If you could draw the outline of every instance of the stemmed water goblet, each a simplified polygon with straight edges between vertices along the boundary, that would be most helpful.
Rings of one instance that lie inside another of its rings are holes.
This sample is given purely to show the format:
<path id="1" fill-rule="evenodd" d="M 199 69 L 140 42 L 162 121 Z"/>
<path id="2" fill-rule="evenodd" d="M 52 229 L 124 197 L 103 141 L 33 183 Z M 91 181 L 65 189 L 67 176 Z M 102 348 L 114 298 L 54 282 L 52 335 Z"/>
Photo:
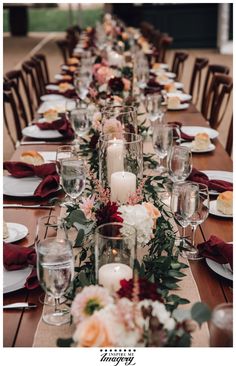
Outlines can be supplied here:
<path id="1" fill-rule="evenodd" d="M 198 183 L 188 183 L 188 186 L 185 192 L 185 196 L 182 204 L 182 208 L 183 218 L 188 222 L 191 227 L 192 231 L 191 246 L 191 250 L 185 253 L 188 259 L 195 260 L 201 259 L 199 252 L 195 243 L 195 235 L 197 227 L 201 224 L 207 219 L 209 212 L 209 202 L 210 204 L 208 188 L 206 185 Z"/>
<path id="2" fill-rule="evenodd" d="M 75 140 L 75 144 L 78 145 L 79 143 L 80 138 L 84 137 L 89 131 L 91 126 L 92 121 L 92 117 L 91 114 L 87 108 L 81 107 L 82 108 L 77 108 L 73 109 L 70 113 L 70 121 L 73 128 L 75 132 L 77 138 Z"/>
<path id="3" fill-rule="evenodd" d="M 192 168 L 192 154 L 190 149 L 186 147 L 182 146 L 172 146 L 172 148 L 170 154 L 168 158 L 168 170 L 169 176 L 173 183 L 174 182 L 184 182 L 191 172 Z"/>
<path id="4" fill-rule="evenodd" d="M 70 322 L 70 313 L 68 307 L 62 305 L 65 300 L 64 296 L 70 287 L 74 273 L 74 261 L 72 248 L 72 244 L 68 239 L 66 226 L 64 220 L 55 216 L 45 216 L 38 219 L 35 244 L 37 256 L 37 275 L 40 283 L 46 294 L 46 296 L 43 302 L 46 305 L 50 305 L 44 309 L 43 320 L 50 325 L 61 325 Z"/>
<path id="5" fill-rule="evenodd" d="M 160 174 L 166 172 L 166 168 L 164 167 L 162 163 L 163 159 L 165 159 L 170 151 L 173 141 L 173 129 L 169 126 L 166 124 L 159 123 L 161 124 L 155 124 L 154 128 L 153 129 L 153 138 L 152 136 L 153 147 L 156 154 L 160 161 L 159 170 Z"/>
<path id="6" fill-rule="evenodd" d="M 81 194 L 83 191 L 85 187 L 86 179 L 86 169 L 84 161 L 82 159 L 72 158 L 68 158 L 70 159 L 66 159 L 62 160 L 61 167 L 61 179 L 63 188 L 65 192 L 70 198 L 72 200 L 71 204 L 76 204 L 77 199 Z"/>

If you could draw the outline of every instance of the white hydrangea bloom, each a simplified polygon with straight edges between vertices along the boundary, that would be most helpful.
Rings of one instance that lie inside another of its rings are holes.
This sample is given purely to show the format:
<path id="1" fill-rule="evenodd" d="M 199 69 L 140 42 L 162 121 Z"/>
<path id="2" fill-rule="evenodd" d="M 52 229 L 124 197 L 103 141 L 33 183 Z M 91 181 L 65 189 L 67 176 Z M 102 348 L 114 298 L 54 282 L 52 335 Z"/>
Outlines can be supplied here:
<path id="1" fill-rule="evenodd" d="M 119 208 L 119 212 L 120 212 L 125 224 L 131 225 L 132 226 L 136 228 L 137 232 L 137 243 L 140 245 L 144 245 L 148 243 L 152 237 L 153 233 L 153 221 L 146 209 L 143 205 L 139 204 L 131 206 L 132 205 L 124 205 L 120 207 Z"/>
<path id="2" fill-rule="evenodd" d="M 167 311 L 165 305 L 162 303 L 158 301 L 146 300 L 144 300 L 139 303 L 139 307 L 141 308 L 142 307 L 148 308 L 150 305 L 152 308 L 152 316 L 158 318 L 161 324 L 163 324 L 163 327 L 169 331 L 174 329 L 175 327 L 175 320 L 171 317 L 171 313 Z"/>

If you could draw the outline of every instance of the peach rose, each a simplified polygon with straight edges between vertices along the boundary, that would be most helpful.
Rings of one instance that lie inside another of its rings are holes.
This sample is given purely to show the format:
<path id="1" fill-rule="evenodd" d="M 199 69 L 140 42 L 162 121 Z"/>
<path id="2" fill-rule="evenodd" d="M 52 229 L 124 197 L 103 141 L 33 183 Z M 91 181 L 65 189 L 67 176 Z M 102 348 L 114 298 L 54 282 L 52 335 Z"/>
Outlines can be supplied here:
<path id="1" fill-rule="evenodd" d="M 153 220 L 153 228 L 157 227 L 156 226 L 156 222 L 157 220 L 161 215 L 160 211 L 150 202 L 144 202 L 143 204 L 147 211 L 150 217 L 151 216 Z"/>
<path id="2" fill-rule="evenodd" d="M 81 322 L 78 326 L 73 336 L 74 341 L 76 342 L 79 347 L 112 347 L 112 342 L 109 336 L 109 331 L 106 324 L 103 319 L 103 318 L 99 316 L 99 312 L 96 312 L 90 317 Z"/>
<path id="3" fill-rule="evenodd" d="M 108 67 L 104 66 L 101 66 L 97 71 L 95 76 L 99 84 L 101 85 L 105 83 L 112 77 L 113 77 L 114 71 Z"/>
<path id="4" fill-rule="evenodd" d="M 124 84 L 124 89 L 125 91 L 129 91 L 131 86 L 131 84 L 130 80 L 126 78 L 122 78 L 122 80 Z"/>

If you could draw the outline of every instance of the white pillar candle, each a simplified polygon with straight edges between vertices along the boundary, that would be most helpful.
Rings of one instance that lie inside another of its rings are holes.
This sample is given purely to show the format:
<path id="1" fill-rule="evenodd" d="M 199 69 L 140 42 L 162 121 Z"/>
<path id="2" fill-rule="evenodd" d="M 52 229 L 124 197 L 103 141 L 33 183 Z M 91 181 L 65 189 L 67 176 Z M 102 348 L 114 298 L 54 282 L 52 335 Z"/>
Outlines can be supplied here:
<path id="1" fill-rule="evenodd" d="M 123 171 L 124 169 L 124 144 L 123 140 L 119 139 L 113 139 L 115 140 L 110 140 L 108 141 L 107 154 L 107 175 L 109 184 L 110 184 L 111 178 L 112 173 L 119 171 Z"/>
<path id="2" fill-rule="evenodd" d="M 136 189 L 136 177 L 134 173 L 121 171 L 120 172 L 116 172 L 111 175 L 111 202 L 115 202 L 119 201 L 122 205 L 123 204 L 127 203 L 129 196 L 131 193 L 135 193 Z"/>
<path id="3" fill-rule="evenodd" d="M 133 276 L 133 272 L 132 268 L 125 264 L 119 263 L 111 263 L 101 266 L 98 272 L 98 281 L 100 285 L 102 285 L 109 290 L 113 292 L 113 291 L 117 291 L 120 287 L 120 280 L 124 279 L 128 280 L 132 278 Z"/>

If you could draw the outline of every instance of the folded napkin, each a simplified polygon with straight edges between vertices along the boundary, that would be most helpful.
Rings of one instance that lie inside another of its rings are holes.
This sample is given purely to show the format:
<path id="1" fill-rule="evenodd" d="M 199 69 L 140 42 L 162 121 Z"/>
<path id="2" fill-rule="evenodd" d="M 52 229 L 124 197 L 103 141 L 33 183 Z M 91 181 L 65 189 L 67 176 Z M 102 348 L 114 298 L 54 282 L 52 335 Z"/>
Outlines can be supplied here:
<path id="1" fill-rule="evenodd" d="M 221 264 L 224 264 L 229 263 L 231 267 L 232 271 L 233 269 L 233 244 L 226 243 L 221 239 L 213 235 L 211 236 L 210 236 L 209 240 L 198 245 L 198 249 L 201 256 L 211 259 Z"/>
<path id="2" fill-rule="evenodd" d="M 183 139 L 187 141 L 191 141 L 194 140 L 194 136 L 191 136 L 185 133 L 181 130 L 181 128 L 183 124 L 181 122 L 177 121 L 172 121 L 174 122 L 168 122 L 168 124 L 173 125 L 178 125 L 180 129 L 181 140 L 182 139 Z"/>
<path id="3" fill-rule="evenodd" d="M 156 79 L 150 79 L 147 84 L 147 85 L 144 90 L 144 94 L 147 95 L 147 94 L 151 94 L 161 91 L 163 88 L 163 86 L 159 84 L 159 83 L 154 80 Z"/>
<path id="4" fill-rule="evenodd" d="M 218 192 L 231 191 L 233 191 L 233 183 L 228 182 L 223 180 L 218 180 L 214 179 L 210 180 L 207 175 L 202 172 L 197 170 L 198 169 L 193 168 L 191 173 L 188 178 L 188 180 L 194 182 L 199 183 L 206 184 L 210 190 L 214 190 Z"/>
<path id="5" fill-rule="evenodd" d="M 36 266 L 36 254 L 35 249 L 31 248 L 21 247 L 17 245 L 5 243 L 3 245 L 3 260 L 4 266 L 8 271 L 19 270 L 28 267 L 29 265 Z M 36 270 L 37 269 L 33 268 L 31 273 L 27 278 L 25 283 L 25 287 L 29 289 L 33 289 L 39 286 Z"/>
<path id="6" fill-rule="evenodd" d="M 42 130 L 56 130 L 60 132 L 65 138 L 72 139 L 74 138 L 74 131 L 72 128 L 70 123 L 65 116 L 62 116 L 62 118 L 49 123 L 50 122 L 36 123 L 36 125 Z"/>
<path id="7" fill-rule="evenodd" d="M 26 177 L 37 176 L 43 179 L 38 186 L 34 192 L 34 196 L 40 198 L 44 198 L 48 196 L 48 195 L 57 191 L 59 186 L 59 177 L 56 171 L 56 167 L 55 163 L 49 163 L 36 166 L 22 162 L 13 162 L 9 161 L 3 163 L 3 169 L 7 170 L 13 177 L 20 178 Z"/>
<path id="8" fill-rule="evenodd" d="M 61 92 L 58 90 L 52 90 L 48 89 L 47 92 L 49 94 L 58 94 L 70 99 L 71 98 L 73 98 L 77 96 L 75 89 L 71 89 L 64 91 L 66 92 Z"/>

